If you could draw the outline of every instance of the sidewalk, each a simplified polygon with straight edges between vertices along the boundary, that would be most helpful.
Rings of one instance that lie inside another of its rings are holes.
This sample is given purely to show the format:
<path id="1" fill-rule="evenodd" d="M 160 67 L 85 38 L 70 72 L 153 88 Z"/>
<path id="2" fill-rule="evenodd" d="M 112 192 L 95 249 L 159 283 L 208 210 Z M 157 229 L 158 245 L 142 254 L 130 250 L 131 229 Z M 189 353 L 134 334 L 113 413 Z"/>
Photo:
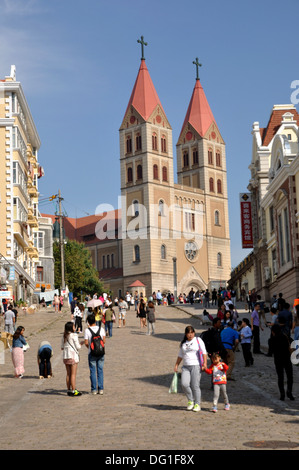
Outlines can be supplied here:
<path id="1" fill-rule="evenodd" d="M 202 396 L 202 409 L 200 413 L 186 412 L 186 397 L 180 392 L 174 395 L 168 393 L 179 346 L 186 326 L 192 324 L 199 335 L 204 328 L 197 318 L 175 307 L 159 306 L 157 310 L 156 335 L 148 336 L 141 329 L 134 310 L 127 312 L 127 328 L 113 328 L 113 337 L 107 338 L 104 372 L 104 395 L 91 395 L 86 346 L 81 349 L 77 378 L 77 387 L 83 394 L 79 397 L 66 396 L 65 373 L 60 346 L 65 322 L 71 320 L 68 309 L 56 314 L 52 309 L 45 309 L 31 315 L 20 315 L 18 323 L 24 326 L 30 348 L 25 354 L 25 374 L 23 379 L 13 379 L 13 370 L 9 349 L 5 353 L 5 363 L 0 365 L 0 449 L 5 450 L 106 450 L 134 452 L 150 449 L 158 451 L 219 450 L 237 449 L 242 450 L 299 448 L 298 420 L 299 414 L 299 367 L 294 367 L 294 394 L 298 398 L 293 402 L 279 400 L 277 379 L 272 358 L 256 355 L 253 367 L 245 368 L 242 353 L 236 353 L 236 364 L 233 375 L 237 381 L 228 383 L 228 394 L 231 405 L 230 411 L 224 412 L 222 396 L 219 401 L 218 414 L 211 413 L 212 400 L 211 379 L 207 374 L 202 374 L 201 384 Z M 52 362 L 54 376 L 50 379 L 38 380 L 37 353 L 38 343 L 45 338 L 52 344 L 54 351 Z"/>

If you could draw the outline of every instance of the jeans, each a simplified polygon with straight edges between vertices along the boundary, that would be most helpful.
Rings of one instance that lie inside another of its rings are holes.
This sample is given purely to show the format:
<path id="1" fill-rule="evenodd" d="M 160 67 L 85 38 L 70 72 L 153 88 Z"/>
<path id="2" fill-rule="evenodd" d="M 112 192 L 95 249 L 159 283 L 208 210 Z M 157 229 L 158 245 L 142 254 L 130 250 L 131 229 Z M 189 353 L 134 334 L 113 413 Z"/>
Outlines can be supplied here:
<path id="1" fill-rule="evenodd" d="M 88 360 L 90 371 L 91 390 L 92 392 L 100 390 L 103 390 L 103 378 L 104 380 L 103 372 L 104 360 L 104 356 L 100 357 L 95 357 L 90 354 L 89 352 L 88 356 Z"/>
<path id="2" fill-rule="evenodd" d="M 52 350 L 48 348 L 44 348 L 39 354 L 39 361 L 40 359 L 39 366 L 39 375 L 44 377 L 52 374 L 51 365 L 51 361 L 50 363 L 52 352 Z"/>
<path id="3" fill-rule="evenodd" d="M 191 366 L 182 366 L 181 381 L 182 388 L 188 400 L 193 402 L 196 404 L 200 405 L 201 399 L 200 381 L 201 377 L 201 373 L 199 365 L 195 365 Z"/>
<path id="4" fill-rule="evenodd" d="M 112 320 L 110 321 L 106 321 L 105 325 L 106 335 L 108 334 L 110 338 L 111 336 L 112 338 L 112 330 L 113 326 L 113 322 Z"/>

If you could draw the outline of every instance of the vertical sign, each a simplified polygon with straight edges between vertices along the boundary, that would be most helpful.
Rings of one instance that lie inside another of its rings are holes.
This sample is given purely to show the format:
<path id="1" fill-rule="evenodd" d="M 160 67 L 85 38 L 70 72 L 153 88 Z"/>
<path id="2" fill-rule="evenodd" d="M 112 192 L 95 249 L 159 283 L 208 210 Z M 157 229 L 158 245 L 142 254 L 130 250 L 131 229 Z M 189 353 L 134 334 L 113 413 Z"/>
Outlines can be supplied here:
<path id="1" fill-rule="evenodd" d="M 253 248 L 253 237 L 252 224 L 251 201 L 251 193 L 240 193 L 240 205 L 241 221 L 242 243 L 242 248 Z"/>

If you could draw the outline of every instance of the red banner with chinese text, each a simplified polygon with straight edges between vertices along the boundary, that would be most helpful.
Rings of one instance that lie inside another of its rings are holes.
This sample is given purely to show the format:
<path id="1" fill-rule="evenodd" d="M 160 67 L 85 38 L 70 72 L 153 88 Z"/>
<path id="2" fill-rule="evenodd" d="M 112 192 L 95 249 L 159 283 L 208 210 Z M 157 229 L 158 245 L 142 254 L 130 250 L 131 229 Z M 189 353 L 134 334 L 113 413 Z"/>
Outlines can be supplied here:
<path id="1" fill-rule="evenodd" d="M 240 204 L 241 222 L 242 244 L 242 248 L 253 248 L 253 236 L 252 223 L 251 200 L 251 193 L 240 193 Z"/>

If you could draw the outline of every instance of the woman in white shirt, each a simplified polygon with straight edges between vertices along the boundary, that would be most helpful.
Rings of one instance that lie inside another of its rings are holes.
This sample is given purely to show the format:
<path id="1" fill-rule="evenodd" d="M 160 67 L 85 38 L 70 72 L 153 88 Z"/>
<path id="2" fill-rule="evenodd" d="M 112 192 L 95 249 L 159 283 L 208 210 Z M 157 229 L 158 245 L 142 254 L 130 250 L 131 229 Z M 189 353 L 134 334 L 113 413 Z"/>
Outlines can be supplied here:
<path id="1" fill-rule="evenodd" d="M 61 348 L 63 351 L 63 361 L 66 367 L 66 381 L 68 393 L 69 396 L 79 396 L 82 394 L 76 388 L 76 382 L 77 368 L 79 361 L 79 350 L 84 342 L 79 343 L 78 336 L 75 332 L 75 326 L 73 322 L 67 322 L 65 325 L 64 335 L 63 333 Z"/>
<path id="2" fill-rule="evenodd" d="M 207 353 L 204 342 L 199 338 L 195 336 L 195 329 L 191 326 L 187 326 L 185 330 L 185 335 L 181 343 L 179 352 L 174 370 L 177 373 L 179 364 L 183 361 L 181 377 L 181 382 L 182 388 L 188 400 L 187 410 L 200 411 L 201 393 L 200 387 L 201 371 L 204 371 L 207 367 Z"/>

